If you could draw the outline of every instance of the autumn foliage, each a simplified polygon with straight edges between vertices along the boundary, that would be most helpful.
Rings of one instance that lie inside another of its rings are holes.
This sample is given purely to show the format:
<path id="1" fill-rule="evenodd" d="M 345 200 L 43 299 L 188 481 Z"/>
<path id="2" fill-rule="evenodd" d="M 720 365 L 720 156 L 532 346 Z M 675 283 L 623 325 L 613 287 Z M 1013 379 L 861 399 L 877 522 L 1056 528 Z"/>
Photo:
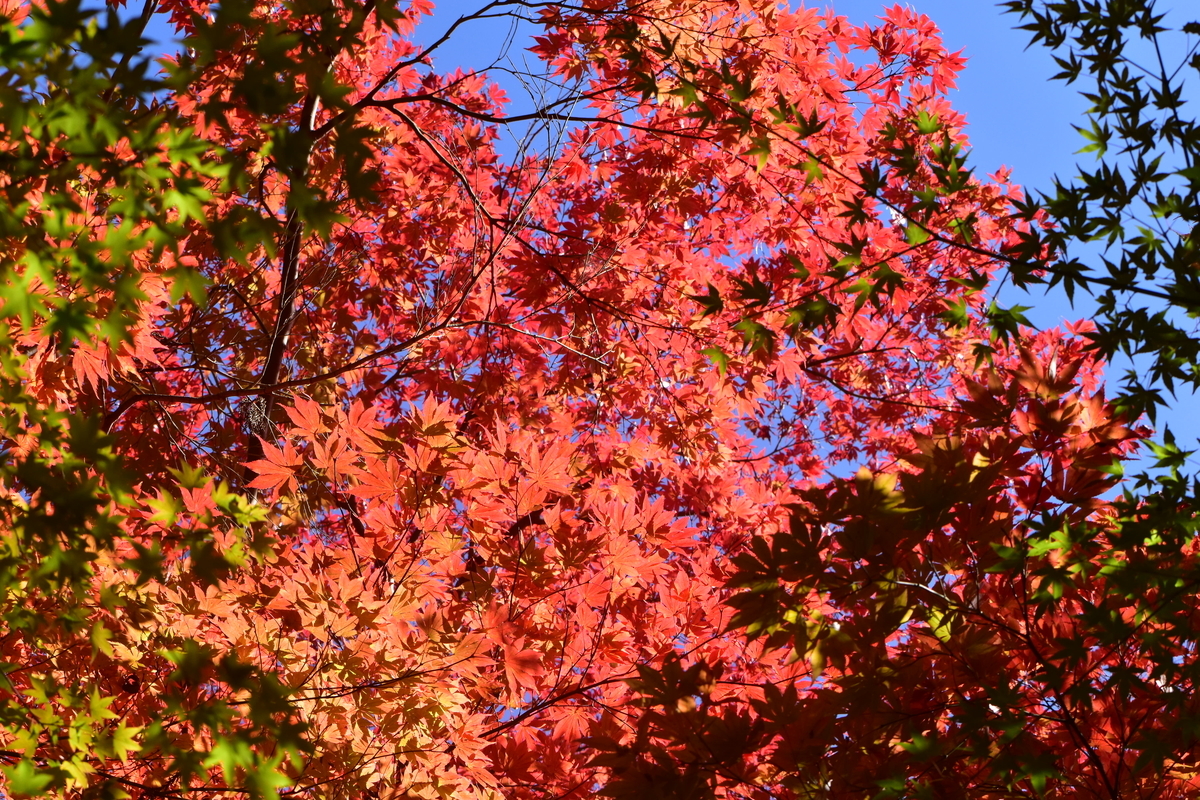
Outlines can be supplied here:
<path id="1" fill-rule="evenodd" d="M 560 91 L 531 115 L 531 145 L 512 158 L 497 152 L 505 93 L 481 74 L 439 73 L 413 33 L 429 4 L 162 0 L 131 21 L 89 29 L 74 6 L 15 9 L 5 35 L 3 139 L 4 193 L 5 434 L 0 729 L 9 793 L 151 798 L 232 794 L 367 798 L 657 796 L 938 796 L 1181 797 L 1194 790 L 1189 763 L 1140 758 L 1163 740 L 1146 723 L 1191 715 L 1192 694 L 1144 679 L 1146 656 L 1121 635 L 1157 631 L 1105 532 L 1113 468 L 1139 433 L 1106 404 L 1080 330 L 1033 335 L 986 296 L 989 279 L 1031 226 L 1013 216 L 1004 175 L 978 180 L 964 166 L 962 121 L 944 99 L 963 61 L 944 49 L 930 20 L 897 6 L 865 27 L 811 8 L 717 1 L 525 5 L 498 1 L 481 12 L 531 15 L 544 29 L 530 48 Z M 184 43 L 179 55 L 152 65 L 138 25 L 157 14 L 169 19 Z M 1193 752 L 1196 728 L 1178 727 L 1171 753 Z"/>

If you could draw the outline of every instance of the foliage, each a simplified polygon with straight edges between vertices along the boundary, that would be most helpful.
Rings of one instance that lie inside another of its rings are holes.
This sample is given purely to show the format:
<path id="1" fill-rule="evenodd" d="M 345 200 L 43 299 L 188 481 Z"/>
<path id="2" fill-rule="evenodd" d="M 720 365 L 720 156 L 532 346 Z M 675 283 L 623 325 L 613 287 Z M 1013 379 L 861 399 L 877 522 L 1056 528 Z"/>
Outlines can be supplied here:
<path id="1" fill-rule="evenodd" d="M 1151 2 L 1049 3 L 1008 2 L 1037 40 L 1057 49 L 1062 79 L 1094 81 L 1084 153 L 1095 153 L 1099 164 L 1057 184 L 1051 196 L 1013 199 L 1017 233 L 991 255 L 1019 285 L 1049 282 L 1096 299 L 1096 327 L 1077 327 L 1083 339 L 1064 340 L 1052 331 L 1030 339 L 1013 315 L 986 309 L 996 342 L 1016 336 L 1024 345 L 1015 363 L 996 350 L 986 375 L 965 381 L 957 411 L 915 436 L 915 448 L 897 465 L 801 493 L 788 529 L 763 534 L 736 562 L 733 627 L 808 664 L 808 676 L 672 712 L 670 699 L 686 679 L 646 687 L 646 699 L 662 712 L 649 719 L 641 754 L 619 780 L 632 791 L 646 774 L 691 796 L 715 792 L 810 797 L 1193 797 L 1197 790 L 1200 718 L 1197 714 L 1197 483 L 1169 432 L 1149 447 L 1158 464 L 1109 500 L 1132 439 L 1144 434 L 1129 423 L 1166 405 L 1165 393 L 1197 386 L 1196 316 L 1197 134 L 1184 100 L 1199 64 L 1194 21 L 1171 34 Z M 1095 388 L 1092 361 L 1120 353 L 1136 357 L 1118 396 L 1109 404 Z M 934 231 L 929 239 L 979 255 L 979 245 Z M 971 314 L 950 308 L 957 321 Z"/>
<path id="2" fill-rule="evenodd" d="M 999 177 L 981 182 L 966 167 L 962 122 L 944 99 L 963 61 L 943 48 L 930 20 L 896 6 L 869 27 L 813 10 L 712 0 L 575 5 L 492 2 L 422 48 L 415 29 L 428 4 L 150 0 L 130 22 L 68 3 L 10 7 L 3 51 L 5 405 L 2 752 L 9 795 L 161 797 L 188 793 L 357 797 L 852 796 L 1194 793 L 1190 631 L 1194 548 L 1179 475 L 1157 499 L 1109 506 L 1103 500 L 1135 438 L 1137 405 L 1104 402 L 1089 326 L 1034 335 L 985 293 L 998 268 L 1029 281 L 1055 229 Z M 504 93 L 481 74 L 433 70 L 442 42 L 494 14 L 535 18 L 546 95 L 531 113 L 508 114 Z M 154 65 L 143 31 L 161 13 L 182 37 L 181 52 Z M 515 158 L 498 152 L 502 125 L 534 126 Z"/>
<path id="3" fill-rule="evenodd" d="M 262 545 L 253 532 L 264 516 L 229 491 L 193 474 L 177 473 L 181 489 L 206 491 L 210 508 L 179 518 L 137 482 L 118 454 L 122 446 L 103 429 L 104 388 L 112 374 L 137 375 L 156 361 L 149 309 L 186 287 L 192 272 L 180 266 L 188 229 L 204 221 L 221 230 L 224 220 L 203 217 L 214 187 L 228 181 L 229 167 L 174 108 L 150 99 L 186 76 L 151 77 L 138 26 L 108 12 L 103 27 L 72 2 L 36 9 L 10 7 L 11 21 L 0 32 L 3 84 L 0 117 L 5 198 L 0 214 L 3 243 L 3 363 L 0 386 L 4 407 L 3 538 L 0 542 L 0 625 L 5 659 L 0 722 L 4 729 L 7 791 L 17 796 L 91 785 L 108 795 L 121 794 L 122 781 L 99 765 L 151 757 L 182 782 L 216 764 L 234 768 L 226 753 L 233 745 L 271 741 L 273 750 L 247 751 L 237 762 L 252 787 L 271 781 L 272 766 L 300 746 L 276 680 L 241 663 L 233 652 L 217 658 L 168 626 L 150 624 L 157 610 L 147 588 L 162 577 L 165 564 L 190 551 L 188 579 L 211 583 L 244 548 Z M 126 662 L 159 672 L 153 682 L 118 667 L 117 650 L 123 648 Z M 244 695 L 245 710 L 236 710 L 219 696 Z M 150 705 L 131 707 L 124 699 L 128 695 L 146 694 Z M 204 681 L 221 691 L 201 690 Z"/>
<path id="4" fill-rule="evenodd" d="M 858 28 L 831 14 L 720 2 L 538 6 L 537 54 L 562 90 L 528 115 L 506 115 L 503 93 L 479 74 L 438 75 L 413 33 L 428 5 L 149 1 L 133 20 L 64 3 L 10 6 L 3 38 L 5 413 L 3 604 L 4 677 L 0 723 L 8 795 L 161 797 L 196 792 L 371 797 L 565 797 L 628 784 L 625 753 L 665 719 L 637 691 L 689 681 L 713 704 L 747 684 L 793 680 L 808 669 L 731 633 L 722 589 L 752 533 L 777 528 L 836 466 L 865 458 L 882 469 L 912 447 L 911 430 L 942 418 L 988 337 L 982 289 L 997 261 L 944 246 L 943 238 L 997 249 L 1015 235 L 1005 184 L 978 182 L 962 171 L 960 122 L 943 99 L 961 62 L 942 49 L 928 20 L 896 8 L 878 25 Z M 528 120 L 547 143 L 509 160 L 496 152 L 499 126 Z M 161 13 L 182 37 L 181 53 L 153 64 L 144 26 Z M 533 7 L 497 1 L 472 16 L 531 13 Z M 674 698 L 673 713 L 708 712 L 688 693 Z"/>
<path id="5" fill-rule="evenodd" d="M 1095 160 L 1071 180 L 1058 179 L 1052 193 L 1017 205 L 1025 219 L 1046 213 L 1054 226 L 1031 228 L 1019 245 L 1010 249 L 1014 277 L 1023 282 L 1046 279 L 1072 293 L 1081 287 L 1096 300 L 1097 331 L 1089 337 L 1106 359 L 1120 353 L 1139 355 L 1146 368 L 1129 370 L 1121 388 L 1121 402 L 1136 413 L 1154 414 L 1167 401 L 1162 391 L 1193 390 L 1200 384 L 1200 350 L 1192 321 L 1200 312 L 1196 268 L 1197 254 L 1196 227 L 1200 222 L 1200 130 L 1187 111 L 1200 67 L 1200 22 L 1188 22 L 1177 31 L 1168 30 L 1153 2 L 1082 4 L 1077 2 L 1042 4 L 1022 0 L 1005 4 L 1022 17 L 1034 40 L 1054 49 L 1061 71 L 1056 77 L 1071 83 L 1082 80 L 1090 84 L 1082 93 L 1092 104 L 1086 126 L 1079 129 L 1087 143 L 1080 153 L 1093 153 Z M 1090 266 L 1087 242 L 1103 247 Z M 1063 256 L 1048 265 L 1039 258 L 1044 252 Z"/>

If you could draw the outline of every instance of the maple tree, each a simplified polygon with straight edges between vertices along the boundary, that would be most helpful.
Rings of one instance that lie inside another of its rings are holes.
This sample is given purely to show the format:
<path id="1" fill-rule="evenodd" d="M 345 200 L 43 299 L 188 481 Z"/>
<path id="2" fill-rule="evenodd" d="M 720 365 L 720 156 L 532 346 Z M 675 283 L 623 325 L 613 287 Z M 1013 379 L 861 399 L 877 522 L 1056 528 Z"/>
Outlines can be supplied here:
<path id="1" fill-rule="evenodd" d="M 490 3 L 470 17 L 528 16 L 544 29 L 531 48 L 560 92 L 528 114 L 507 114 L 505 93 L 478 73 L 436 73 L 430 58 L 466 21 L 423 48 L 414 33 L 429 4 L 148 0 L 133 18 L 83 11 L 77 3 L 9 4 L 2 36 L 4 414 L 1 741 L 7 793 L 157 797 L 187 793 L 380 797 L 557 797 L 623 794 L 901 791 L 948 740 L 963 787 L 1013 792 L 1062 784 L 1044 754 L 1079 745 L 1059 724 L 1029 675 L 1136 668 L 1134 651 L 1000 662 L 993 654 L 1062 640 L 1081 609 L 1129 625 L 1117 567 L 1109 587 L 1091 584 L 1072 547 L 1092 558 L 1107 534 L 1089 525 L 1136 431 L 1097 394 L 1097 366 L 1075 334 L 1030 334 L 984 293 L 991 274 L 1042 225 L 1001 175 L 980 182 L 965 167 L 963 124 L 944 99 L 963 61 L 943 48 L 931 21 L 897 6 L 870 25 L 772 2 Z M 524 120 L 546 127 L 552 146 L 507 159 L 497 151 L 499 126 Z M 997 676 L 996 691 L 964 698 L 982 716 L 946 726 L 945 697 L 981 674 Z M 142 34 L 155 14 L 170 18 L 183 49 L 156 64 Z M 1110 730 L 1129 708 L 1119 686 L 1094 707 L 1087 732 Z M 1122 757 L 1092 741 L 1079 787 Z M 1012 533 L 1029 529 L 1051 540 L 1031 568 Z M 879 707 L 879 687 L 928 707 Z M 1035 632 L 1008 624 L 1036 612 L 1049 614 Z M 833 475 L 866 464 L 850 482 Z"/>
<path id="2" fill-rule="evenodd" d="M 686 797 L 721 792 L 786 796 L 1167 798 L 1195 796 L 1198 770 L 1196 697 L 1197 481 L 1169 431 L 1149 446 L 1157 467 L 1127 483 L 1122 496 L 1110 498 L 1132 439 L 1147 435 L 1130 421 L 1168 406 L 1164 391 L 1196 385 L 1195 328 L 1196 126 L 1186 113 L 1189 70 L 1200 69 L 1194 21 L 1171 33 L 1153 3 L 1018 2 L 1006 3 L 1056 55 L 1068 82 L 1086 76 L 1092 108 L 1084 136 L 1100 164 L 1057 182 L 1053 194 L 1014 199 L 1014 210 L 1028 225 L 993 255 L 1018 284 L 1057 283 L 1097 300 L 1095 319 L 1066 341 L 1056 331 L 1025 337 L 1018 362 L 998 352 L 993 367 L 966 381 L 957 409 L 919 435 L 901 464 L 803 492 L 786 530 L 768 533 L 736 559 L 735 625 L 770 649 L 787 649 L 810 668 L 803 678 L 730 696 L 711 696 L 713 664 L 644 672 L 642 691 L 653 712 L 642 719 L 636 748 L 610 750 L 626 769 L 610 787 L 618 794 L 654 780 Z M 1120 353 L 1136 356 L 1119 392 L 1107 404 L 1095 384 L 1094 362 Z M 706 703 L 683 714 L 672 707 L 679 694 L 703 693 Z M 1077 244 L 1104 243 L 1100 254 Z"/>

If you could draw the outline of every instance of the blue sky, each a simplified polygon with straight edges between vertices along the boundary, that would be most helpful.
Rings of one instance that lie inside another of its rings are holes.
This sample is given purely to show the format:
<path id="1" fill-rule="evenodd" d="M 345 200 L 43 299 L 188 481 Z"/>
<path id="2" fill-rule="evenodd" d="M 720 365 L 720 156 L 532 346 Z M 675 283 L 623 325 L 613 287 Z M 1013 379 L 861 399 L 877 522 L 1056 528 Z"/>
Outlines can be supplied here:
<path id="1" fill-rule="evenodd" d="M 1072 153 L 1082 145 L 1071 125 L 1081 120 L 1087 103 L 1062 82 L 1049 82 L 1049 77 L 1059 70 L 1042 47 L 1025 50 L 1029 35 L 1012 27 L 1018 20 L 985 0 L 915 0 L 906 4 L 931 17 L 942 31 L 945 44 L 951 51 L 964 50 L 969 63 L 950 99 L 967 116 L 976 167 L 986 174 L 1003 165 L 1013 167 L 1016 182 L 1032 185 L 1047 185 L 1055 171 L 1073 162 Z M 491 22 L 472 22 L 436 54 L 435 64 L 440 71 L 458 66 L 481 69 L 490 65 L 507 39 L 508 25 Z M 433 17 L 422 24 L 423 39 L 432 39 L 459 16 L 481 6 L 479 0 L 449 0 L 438 5 Z M 842 0 L 824 5 L 856 22 L 865 22 L 879 15 L 886 5 L 878 0 Z M 525 56 L 519 36 L 507 50 L 509 57 L 518 61 Z"/>

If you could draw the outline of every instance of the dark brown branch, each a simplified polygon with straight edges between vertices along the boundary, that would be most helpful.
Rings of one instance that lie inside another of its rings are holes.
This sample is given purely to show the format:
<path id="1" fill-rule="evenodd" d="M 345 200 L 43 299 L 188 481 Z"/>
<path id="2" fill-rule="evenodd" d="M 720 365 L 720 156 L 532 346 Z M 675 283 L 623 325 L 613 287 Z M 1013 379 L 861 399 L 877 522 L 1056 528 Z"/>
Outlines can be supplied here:
<path id="1" fill-rule="evenodd" d="M 395 111 L 398 105 L 416 102 L 429 102 L 444 107 L 469 118 L 491 124 L 505 124 L 529 121 L 549 121 L 582 123 L 586 124 L 601 123 L 627 129 L 650 133 L 665 134 L 690 139 L 705 140 L 711 137 L 675 129 L 659 128 L 626 122 L 614 117 L 587 117 L 548 111 L 553 105 L 524 114 L 502 117 L 482 112 L 473 111 L 434 94 L 422 94 L 384 100 L 375 100 L 362 104 L 362 107 L 377 107 Z"/>
<path id="2" fill-rule="evenodd" d="M 299 312 L 298 303 L 301 283 L 300 256 L 305 240 L 305 227 L 303 214 L 298 202 L 302 186 L 307 194 L 308 165 L 315 142 L 316 121 L 321 105 L 317 90 L 310 86 L 301 108 L 298 130 L 294 133 L 302 139 L 295 161 L 288 171 L 289 191 L 285 208 L 286 220 L 280 262 L 280 282 L 275 321 L 261 373 L 257 382 L 261 389 L 261 407 L 248 424 L 247 461 L 256 461 L 262 458 L 263 450 L 259 437 L 266 431 L 254 429 L 269 426 L 283 362 L 290 343 L 290 334 Z M 359 17 L 352 20 L 342 31 L 336 44 L 325 51 L 324 73 L 330 72 L 339 53 L 352 42 L 368 16 L 375 11 L 375 0 L 367 0 Z M 254 476 L 248 468 L 244 477 L 248 482 Z"/>
<path id="3" fill-rule="evenodd" d="M 205 404 L 233 398 L 263 396 L 280 390 L 305 386 L 338 377 L 348 372 L 361 368 L 374 361 L 400 352 L 442 331 L 454 326 L 447 322 L 443 322 L 417 335 L 364 356 L 334 369 L 312 376 L 268 384 L 259 384 L 249 387 L 221 391 L 203 395 L 185 395 L 147 392 L 134 394 L 122 400 L 118 407 L 108 415 L 105 421 L 105 431 L 109 430 L 128 409 L 139 402 L 148 400 L 189 404 Z"/>
<path id="4" fill-rule="evenodd" d="M 393 81 L 402 70 L 428 60 L 434 51 L 446 43 L 459 27 L 471 21 L 496 16 L 486 13 L 497 7 L 514 4 L 526 5 L 515 0 L 495 0 L 472 14 L 461 16 L 435 41 L 415 55 L 394 65 L 383 76 L 363 97 L 350 108 L 341 112 L 313 131 L 314 139 L 319 140 L 370 102 Z M 370 4 L 373 8 L 375 0 L 370 0 Z"/>

